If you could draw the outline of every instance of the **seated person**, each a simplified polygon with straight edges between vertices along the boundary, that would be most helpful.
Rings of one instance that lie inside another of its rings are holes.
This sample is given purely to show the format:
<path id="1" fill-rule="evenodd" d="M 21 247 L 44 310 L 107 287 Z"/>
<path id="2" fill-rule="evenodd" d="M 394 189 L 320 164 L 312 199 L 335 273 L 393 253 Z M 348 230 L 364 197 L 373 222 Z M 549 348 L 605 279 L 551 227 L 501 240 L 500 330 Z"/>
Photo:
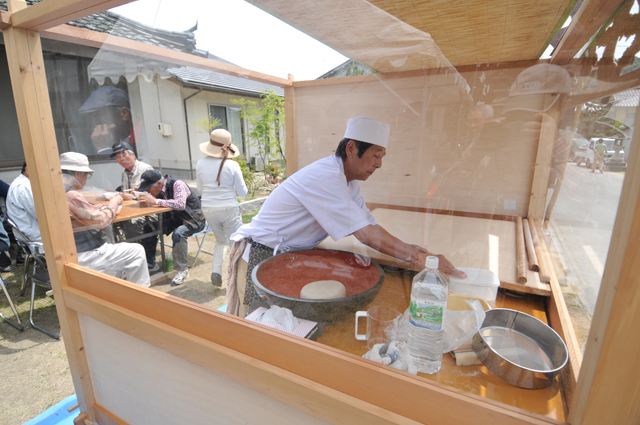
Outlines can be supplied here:
<path id="1" fill-rule="evenodd" d="M 121 191 L 124 200 L 133 200 L 134 198 L 132 191 L 137 190 L 140 184 L 142 174 L 146 171 L 153 170 L 152 166 L 137 159 L 132 147 L 127 142 L 116 142 L 112 148 L 113 152 L 110 156 L 115 159 L 124 169 L 122 174 L 121 185 L 116 191 Z M 119 223 L 127 239 L 133 238 L 153 231 L 158 226 L 151 223 L 158 220 L 153 216 L 147 216 L 120 223 Z M 147 261 L 147 265 L 151 273 L 159 270 L 159 266 L 156 262 L 155 256 L 158 237 L 155 235 L 138 241 L 144 247 Z"/>
<path id="2" fill-rule="evenodd" d="M 188 247 L 187 238 L 195 233 L 205 230 L 206 222 L 199 199 L 190 189 L 186 183 L 171 176 L 163 177 L 157 170 L 150 170 L 142 174 L 139 190 L 147 193 L 140 195 L 138 200 L 150 204 L 173 208 L 171 212 L 163 215 L 163 233 L 167 235 L 173 232 L 172 236 L 173 246 L 172 252 L 174 265 L 177 273 L 172 281 L 172 285 L 181 285 L 189 277 L 188 266 Z"/>
<path id="3" fill-rule="evenodd" d="M 79 264 L 97 271 L 118 277 L 123 271 L 127 280 L 145 287 L 150 287 L 150 280 L 143 247 L 135 243 L 108 244 L 102 230 L 113 221 L 123 200 L 121 196 L 117 195 L 111 198 L 107 205 L 93 205 L 79 192 L 86 184 L 87 180 L 94 172 L 89 166 L 88 158 L 82 154 L 74 152 L 68 152 L 60 155 L 60 160 L 68 205 L 71 218 Z"/>
<path id="4" fill-rule="evenodd" d="M 16 224 L 18 228 L 30 241 L 41 242 L 41 238 L 29 176 L 28 168 L 25 161 L 23 165 L 21 174 L 11 183 L 6 200 L 7 212 L 12 221 Z"/>

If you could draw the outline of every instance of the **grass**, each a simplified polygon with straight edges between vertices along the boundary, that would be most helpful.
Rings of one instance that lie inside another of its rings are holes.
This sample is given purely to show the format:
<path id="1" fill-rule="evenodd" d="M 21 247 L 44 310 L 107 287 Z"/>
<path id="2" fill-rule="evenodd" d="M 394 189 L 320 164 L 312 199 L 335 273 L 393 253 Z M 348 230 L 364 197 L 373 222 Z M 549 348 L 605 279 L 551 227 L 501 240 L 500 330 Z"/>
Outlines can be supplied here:
<path id="1" fill-rule="evenodd" d="M 253 217 L 260 211 L 258 209 L 247 214 L 242 214 L 242 220 L 243 224 L 245 224 L 251 222 Z"/>

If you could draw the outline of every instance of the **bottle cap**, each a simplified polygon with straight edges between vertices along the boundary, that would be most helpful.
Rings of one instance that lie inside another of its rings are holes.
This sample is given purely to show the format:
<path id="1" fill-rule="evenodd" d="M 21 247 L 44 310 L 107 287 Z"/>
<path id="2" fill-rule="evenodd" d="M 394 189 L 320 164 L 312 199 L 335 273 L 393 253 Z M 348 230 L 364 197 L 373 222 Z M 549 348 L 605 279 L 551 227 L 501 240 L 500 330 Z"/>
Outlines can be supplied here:
<path id="1" fill-rule="evenodd" d="M 426 259 L 426 268 L 435 269 L 437 269 L 439 265 L 439 261 L 438 257 L 434 256 L 428 256 Z"/>

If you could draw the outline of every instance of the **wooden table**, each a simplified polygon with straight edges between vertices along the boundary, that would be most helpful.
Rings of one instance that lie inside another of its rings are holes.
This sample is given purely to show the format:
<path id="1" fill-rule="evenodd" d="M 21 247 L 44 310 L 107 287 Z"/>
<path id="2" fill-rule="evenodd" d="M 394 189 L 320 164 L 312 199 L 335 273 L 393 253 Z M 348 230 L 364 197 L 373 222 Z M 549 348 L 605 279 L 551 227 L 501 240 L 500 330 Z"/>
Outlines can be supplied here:
<path id="1" fill-rule="evenodd" d="M 494 375 L 483 366 L 456 366 L 455 360 L 446 353 L 443 357 L 442 369 L 435 375 L 419 374 L 419 376 L 466 392 L 501 402 L 505 404 L 560 420 L 565 420 L 564 402 L 560 383 L 557 379 L 554 384 L 546 389 L 534 390 L 522 389 L 511 385 Z M 402 313 L 409 307 L 412 278 L 411 272 L 387 272 L 381 291 L 369 306 L 378 305 L 391 307 Z M 366 341 L 355 340 L 355 318 L 352 316 L 326 325 L 317 341 L 335 348 L 360 356 L 368 351 Z M 543 297 L 530 294 L 508 294 L 501 290 L 496 300 L 496 307 L 510 308 L 527 313 L 547 323 Z"/>
<path id="2" fill-rule="evenodd" d="M 549 284 L 541 282 L 538 273 L 527 270 L 527 284 L 521 284 L 517 282 L 516 261 L 516 223 L 511 221 L 488 219 L 382 208 L 375 208 L 372 213 L 378 223 L 393 235 L 407 243 L 423 246 L 436 253 L 445 255 L 455 266 L 491 270 L 497 275 L 503 287 L 514 291 L 549 296 L 551 292 Z M 319 244 L 317 248 L 328 249 L 335 249 L 358 253 L 368 256 L 380 264 L 391 265 L 403 268 L 410 268 L 410 264 L 379 252 L 362 244 L 352 235 L 337 241 L 328 238 Z"/>
<path id="3" fill-rule="evenodd" d="M 154 275 L 151 283 L 156 283 L 165 278 L 169 274 L 166 270 L 165 253 L 164 239 L 162 230 L 163 226 L 162 219 L 162 213 L 172 211 L 173 208 L 148 205 L 135 200 L 124 200 L 122 206 L 111 224 L 123 222 L 138 218 L 147 217 L 158 214 L 158 227 L 156 231 L 137 236 L 126 240 L 128 242 L 134 242 L 155 235 L 159 236 L 161 251 L 161 267 L 162 273 Z M 109 202 L 104 195 L 87 192 L 81 192 L 84 197 L 90 202 L 94 204 L 106 204 Z M 116 242 L 112 228 L 107 233 L 111 243 Z"/>

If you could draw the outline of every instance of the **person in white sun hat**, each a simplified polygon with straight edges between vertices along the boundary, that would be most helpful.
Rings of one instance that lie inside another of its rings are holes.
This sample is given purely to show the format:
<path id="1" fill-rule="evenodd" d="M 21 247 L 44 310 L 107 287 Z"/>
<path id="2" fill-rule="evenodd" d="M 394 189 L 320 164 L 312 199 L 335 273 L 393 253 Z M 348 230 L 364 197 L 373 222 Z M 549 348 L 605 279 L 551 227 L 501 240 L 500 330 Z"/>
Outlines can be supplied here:
<path id="1" fill-rule="evenodd" d="M 124 272 L 124 277 L 129 281 L 145 287 L 150 287 L 150 279 L 143 247 L 136 243 L 124 243 L 114 244 L 106 243 L 106 238 L 101 230 L 111 224 L 123 202 L 122 196 L 118 195 L 111 198 L 107 205 L 95 205 L 91 203 L 79 192 L 85 185 L 94 172 L 89 166 L 88 158 L 82 154 L 74 152 L 68 152 L 60 155 L 60 162 L 68 206 L 72 224 L 77 253 L 78 263 L 82 266 L 114 276 L 121 276 Z"/>
<path id="2" fill-rule="evenodd" d="M 207 156 L 199 160 L 196 165 L 196 173 L 197 187 L 201 194 L 201 204 L 204 215 L 216 238 L 213 254 L 211 281 L 214 286 L 218 287 L 222 286 L 222 264 L 230 243 L 230 235 L 236 231 L 242 224 L 239 206 L 236 196 L 242 197 L 246 196 L 248 191 L 242 175 L 242 170 L 237 162 L 227 160 L 240 155 L 238 147 L 232 143 L 232 135 L 225 129 L 216 129 L 211 132 L 210 141 L 200 144 L 200 150 Z"/>
<path id="3" fill-rule="evenodd" d="M 260 262 L 280 252 L 301 250 L 313 248 L 329 235 L 336 241 L 352 234 L 362 243 L 385 254 L 409 262 L 421 270 L 424 266 L 427 255 L 434 255 L 422 247 L 408 244 L 393 236 L 377 223 L 367 207 L 360 193 L 358 180 L 366 181 L 382 164 L 389 140 L 390 128 L 388 124 L 366 117 L 355 117 L 348 120 L 343 140 L 339 143 L 334 155 L 319 160 L 303 168 L 288 178 L 273 191 L 251 223 L 242 226 L 230 237 L 234 242 L 230 255 L 230 264 L 227 275 L 227 312 L 243 316 L 258 298 L 251 277 L 252 269 Z M 441 271 L 463 278 L 467 277 L 443 257 L 439 255 Z"/>

